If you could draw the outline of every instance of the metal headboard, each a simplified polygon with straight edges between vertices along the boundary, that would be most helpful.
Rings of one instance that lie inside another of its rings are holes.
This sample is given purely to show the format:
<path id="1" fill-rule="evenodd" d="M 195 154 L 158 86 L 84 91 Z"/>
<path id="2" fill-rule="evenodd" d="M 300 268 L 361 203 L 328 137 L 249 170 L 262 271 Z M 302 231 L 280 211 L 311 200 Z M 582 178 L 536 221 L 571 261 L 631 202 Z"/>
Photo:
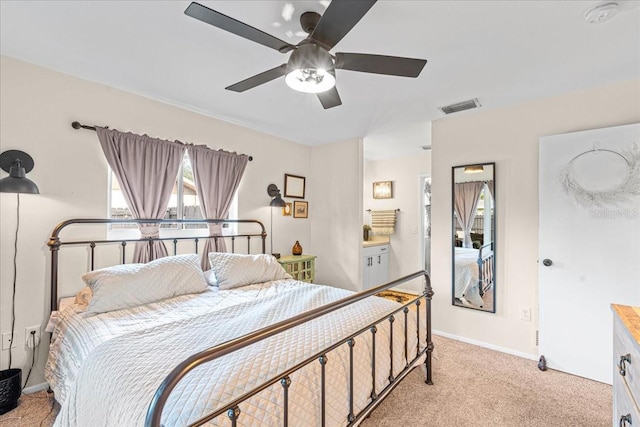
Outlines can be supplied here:
<path id="1" fill-rule="evenodd" d="M 120 243 L 122 252 L 121 263 L 126 263 L 126 247 L 129 242 L 147 242 L 151 245 L 155 241 L 173 241 L 173 253 L 177 254 L 177 241 L 190 240 L 195 243 L 195 253 L 198 253 L 198 241 L 211 238 L 215 240 L 222 239 L 226 241 L 231 240 L 231 252 L 235 252 L 237 239 L 246 239 L 247 247 L 247 253 L 251 253 L 251 239 L 261 238 L 261 252 L 266 254 L 266 233 L 264 225 L 258 220 L 201 219 L 121 219 L 99 218 L 91 218 L 87 219 L 71 219 L 63 221 L 55 227 L 47 244 L 51 254 L 51 277 L 50 281 L 51 289 L 51 311 L 58 310 L 58 258 L 60 247 L 70 245 L 79 246 L 84 245 L 89 247 L 90 269 L 94 270 L 95 260 L 95 249 L 96 245 Z M 220 236 L 215 236 L 208 234 L 199 236 L 143 238 L 77 240 L 61 241 L 60 234 L 64 228 L 74 225 L 87 225 L 85 224 L 97 225 L 120 224 L 167 224 L 171 225 L 194 224 L 252 224 L 257 228 L 255 232 L 242 233 Z"/>

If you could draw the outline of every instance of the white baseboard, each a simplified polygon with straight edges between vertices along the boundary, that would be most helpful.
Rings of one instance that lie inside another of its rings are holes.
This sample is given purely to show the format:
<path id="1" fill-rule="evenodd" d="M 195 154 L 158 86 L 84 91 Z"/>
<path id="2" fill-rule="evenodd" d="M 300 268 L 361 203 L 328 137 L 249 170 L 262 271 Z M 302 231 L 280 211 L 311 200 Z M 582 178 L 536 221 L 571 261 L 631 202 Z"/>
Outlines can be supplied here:
<path id="1" fill-rule="evenodd" d="M 22 392 L 25 394 L 30 394 L 35 393 L 42 390 L 46 390 L 50 387 L 49 386 L 47 382 L 43 383 L 32 386 L 25 388 Z"/>
<path id="2" fill-rule="evenodd" d="M 452 334 L 440 331 L 434 330 L 431 332 L 436 335 L 470 344 L 493 350 L 527 359 L 536 361 L 540 358 L 537 355 L 525 353 L 502 347 L 491 344 Z"/>

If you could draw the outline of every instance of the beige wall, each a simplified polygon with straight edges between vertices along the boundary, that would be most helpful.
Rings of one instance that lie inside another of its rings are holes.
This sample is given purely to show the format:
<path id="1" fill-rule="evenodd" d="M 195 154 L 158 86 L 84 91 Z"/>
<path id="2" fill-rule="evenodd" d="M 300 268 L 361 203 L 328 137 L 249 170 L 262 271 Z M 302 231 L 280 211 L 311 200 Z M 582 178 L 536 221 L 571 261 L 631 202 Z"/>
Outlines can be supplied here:
<path id="1" fill-rule="evenodd" d="M 178 139 L 253 155 L 239 190 L 239 216 L 262 220 L 269 230 L 268 183 L 276 183 L 282 190 L 284 172 L 307 177 L 309 220 L 284 217 L 274 210 L 274 251 L 287 254 L 295 240 L 300 240 L 307 252 L 318 255 L 318 282 L 358 290 L 360 278 L 361 227 L 364 213 L 362 140 L 353 140 L 311 148 L 135 95 L 4 57 L 0 60 L 0 151 L 15 149 L 27 151 L 37 163 L 29 177 L 40 186 L 41 195 L 21 195 L 21 227 L 18 248 L 18 288 L 16 300 L 16 334 L 18 347 L 14 352 L 14 366 L 27 366 L 27 354 L 24 344 L 24 328 L 45 323 L 48 313 L 48 259 L 47 238 L 56 222 L 72 217 L 104 217 L 107 212 L 107 166 L 94 133 L 75 130 L 69 126 L 72 121 L 110 126 L 169 139 Z M 440 120 L 433 124 L 433 221 L 434 329 L 523 354 L 536 354 L 533 342 L 536 322 L 520 322 L 517 310 L 524 305 L 536 308 L 537 276 L 537 148 L 539 136 L 640 121 L 640 83 L 632 82 L 523 104 L 514 108 L 470 113 Z M 497 162 L 498 240 L 497 315 L 450 307 L 450 167 L 458 163 L 493 161 Z M 9 332 L 16 194 L 0 194 L 0 332 Z M 391 180 L 414 180 L 417 188 L 421 159 L 407 159 L 415 173 L 399 164 L 382 166 L 376 175 L 383 176 L 387 167 L 399 170 Z M 391 278 L 413 268 L 411 243 L 398 256 Z M 38 354 L 38 364 L 29 385 L 42 383 L 47 334 Z M 398 227 L 408 226 L 409 234 L 419 219 L 418 208 L 407 221 L 403 213 Z M 6 367 L 8 353 L 0 352 L 0 367 Z M 404 211 L 405 196 L 394 201 Z M 82 285 L 68 282 L 71 288 Z M 419 189 L 414 202 L 419 203 Z"/>
<path id="2" fill-rule="evenodd" d="M 537 324 L 538 178 L 538 140 L 541 136 L 640 122 L 640 81 L 632 81 L 525 103 L 509 108 L 465 113 L 436 121 L 432 125 L 433 162 L 432 166 L 433 214 L 433 281 L 436 294 L 434 298 L 434 329 L 469 340 L 536 358 L 535 335 Z M 496 291 L 497 313 L 493 314 L 451 306 L 451 251 L 450 247 L 451 211 L 451 167 L 455 165 L 496 161 L 497 245 L 497 287 Z M 533 317 L 532 322 L 520 321 L 519 311 L 521 307 L 532 307 Z"/>
<path id="3" fill-rule="evenodd" d="M 175 139 L 253 155 L 255 160 L 249 163 L 239 189 L 239 217 L 262 220 L 269 232 L 269 197 L 265 191 L 269 183 L 275 183 L 283 190 L 284 173 L 307 176 L 310 169 L 310 147 L 278 138 L 118 90 L 38 67 L 3 56 L 0 63 L 0 151 L 15 149 L 26 151 L 35 159 L 35 169 L 28 175 L 40 188 L 41 195 L 22 195 L 17 264 L 16 328 L 17 348 L 13 354 L 13 366 L 25 367 L 29 356 L 25 348 L 25 327 L 46 324 L 49 306 L 47 238 L 56 224 L 62 220 L 74 217 L 104 217 L 107 213 L 107 165 L 94 132 L 83 130 L 73 130 L 70 125 L 74 119 L 87 124 L 97 124 L 168 139 Z M 0 333 L 10 332 L 10 319 L 13 243 L 16 221 L 16 194 L 0 195 L 0 215 Z M 274 251 L 288 254 L 295 240 L 310 241 L 311 221 L 282 216 L 279 210 L 274 212 Z M 48 336 L 43 333 L 36 369 L 28 385 L 42 383 Z M 1 351 L 0 367 L 7 368 L 8 351 Z M 315 191 L 306 196 L 313 216 L 314 200 L 310 197 Z M 70 292 L 82 284 L 66 283 Z M 331 253 L 325 261 L 331 266 Z"/>
<path id="4" fill-rule="evenodd" d="M 337 143 L 326 144 L 312 147 L 311 188 L 314 202 L 309 204 L 309 214 L 312 219 L 310 253 L 317 256 L 316 282 L 352 290 L 358 290 L 359 276 L 359 256 L 362 243 L 361 222 L 362 214 L 362 177 L 363 173 L 362 140 L 354 139 Z"/>
<path id="5" fill-rule="evenodd" d="M 421 227 L 422 217 L 421 196 L 423 191 L 420 184 L 421 175 L 429 175 L 431 164 L 431 156 L 430 151 L 423 151 L 414 156 L 385 160 L 369 161 L 365 162 L 363 186 L 364 212 L 363 223 L 371 224 L 370 214 L 366 210 L 400 209 L 398 216 L 395 233 L 390 236 L 389 279 L 395 279 L 424 269 L 424 261 L 422 257 L 422 231 Z M 393 181 L 393 199 L 373 199 L 372 186 L 375 181 Z M 402 289 L 418 292 L 422 290 L 421 279 L 402 286 Z"/>

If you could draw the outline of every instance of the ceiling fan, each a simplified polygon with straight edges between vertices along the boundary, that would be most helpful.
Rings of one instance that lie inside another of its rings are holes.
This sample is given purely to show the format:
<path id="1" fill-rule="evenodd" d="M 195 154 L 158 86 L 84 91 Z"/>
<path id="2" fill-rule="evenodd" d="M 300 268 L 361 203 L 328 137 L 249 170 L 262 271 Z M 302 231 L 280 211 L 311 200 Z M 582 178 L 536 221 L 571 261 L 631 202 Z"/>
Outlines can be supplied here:
<path id="1" fill-rule="evenodd" d="M 288 86 L 298 91 L 317 94 L 322 106 L 326 109 L 339 106 L 342 102 L 335 86 L 335 70 L 339 69 L 396 76 L 417 77 L 426 64 L 427 60 L 391 56 L 353 53 L 328 53 L 332 48 L 350 31 L 378 0 L 332 0 L 322 16 L 315 12 L 305 12 L 300 16 L 301 28 L 309 35 L 295 46 L 249 25 L 195 2 L 191 3 L 185 11 L 186 15 L 283 53 L 292 52 L 287 63 L 248 78 L 225 88 L 230 91 L 243 92 L 283 76 Z"/>

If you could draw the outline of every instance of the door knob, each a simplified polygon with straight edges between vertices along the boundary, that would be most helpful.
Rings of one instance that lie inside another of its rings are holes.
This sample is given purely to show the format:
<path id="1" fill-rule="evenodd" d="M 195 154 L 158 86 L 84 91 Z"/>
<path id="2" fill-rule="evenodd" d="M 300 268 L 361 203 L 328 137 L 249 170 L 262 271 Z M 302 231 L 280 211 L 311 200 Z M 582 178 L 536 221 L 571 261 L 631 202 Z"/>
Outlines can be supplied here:
<path id="1" fill-rule="evenodd" d="M 551 266 L 553 264 L 552 260 L 548 259 L 544 259 L 543 261 L 543 265 L 549 267 L 547 266 Z"/>

